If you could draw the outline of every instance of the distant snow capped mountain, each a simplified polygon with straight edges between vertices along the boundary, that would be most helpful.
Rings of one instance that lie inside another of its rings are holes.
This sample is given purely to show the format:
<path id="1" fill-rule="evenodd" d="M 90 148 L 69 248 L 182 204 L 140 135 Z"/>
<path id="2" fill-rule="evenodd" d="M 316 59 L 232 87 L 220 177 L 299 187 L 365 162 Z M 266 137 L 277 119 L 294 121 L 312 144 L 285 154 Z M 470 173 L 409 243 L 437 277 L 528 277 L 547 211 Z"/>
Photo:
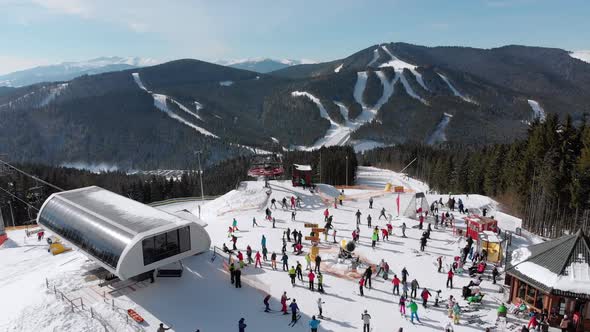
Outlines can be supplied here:
<path id="1" fill-rule="evenodd" d="M 302 64 L 311 64 L 316 63 L 315 61 L 306 59 L 299 60 L 285 59 L 280 59 L 280 60 L 268 58 L 253 58 L 251 59 L 227 60 L 220 60 L 215 62 L 218 64 L 235 68 L 253 71 L 261 73 L 266 73 L 281 69 L 292 66 Z"/>
<path id="2" fill-rule="evenodd" d="M 155 65 L 161 62 L 150 58 L 110 56 L 111 57 L 101 57 L 85 61 L 65 62 L 59 64 L 36 67 L 3 75 L 0 75 L 0 86 L 9 86 L 16 87 L 29 85 L 42 82 L 66 81 L 84 75 L 89 75 L 135 68 Z"/>
<path id="3" fill-rule="evenodd" d="M 576 51 L 570 52 L 570 56 L 586 62 L 589 63 L 590 63 L 590 50 L 583 50 L 579 51 Z"/>

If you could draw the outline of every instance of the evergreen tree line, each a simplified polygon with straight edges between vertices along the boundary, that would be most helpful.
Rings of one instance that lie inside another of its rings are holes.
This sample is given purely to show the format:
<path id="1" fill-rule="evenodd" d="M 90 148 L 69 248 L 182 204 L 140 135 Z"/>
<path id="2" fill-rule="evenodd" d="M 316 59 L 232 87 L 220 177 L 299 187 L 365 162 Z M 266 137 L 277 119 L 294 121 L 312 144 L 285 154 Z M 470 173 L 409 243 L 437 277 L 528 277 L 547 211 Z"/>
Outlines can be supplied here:
<path id="1" fill-rule="evenodd" d="M 88 171 L 37 164 L 17 164 L 16 167 L 24 171 L 65 190 L 95 185 L 144 203 L 156 202 L 172 198 L 187 197 L 201 197 L 200 180 L 198 171 L 187 171 L 175 178 L 153 175 L 129 174 L 122 172 L 93 173 Z M 18 172 L 2 168 L 0 172 L 0 187 L 18 197 L 17 199 L 0 190 L 0 211 L 6 225 L 12 225 L 12 216 L 16 225 L 23 225 L 37 217 L 35 209 L 39 209 L 46 198 L 57 190 L 36 181 Z M 297 151 L 285 152 L 282 157 L 285 174 L 278 179 L 291 179 L 292 163 L 303 164 L 311 164 L 314 171 L 313 180 L 317 182 L 321 179 L 324 183 L 337 185 L 346 184 L 346 156 L 348 156 L 349 168 L 348 183 L 353 184 L 356 173 L 357 161 L 354 151 L 351 147 L 331 147 L 309 152 Z M 204 196 L 220 196 L 237 187 L 241 181 L 252 180 L 247 174 L 252 158 L 244 156 L 227 160 L 205 169 L 202 174 Z M 319 165 L 321 154 L 321 174 Z"/>
<path id="2" fill-rule="evenodd" d="M 493 197 L 512 213 L 522 217 L 524 228 L 536 234 L 549 237 L 555 237 L 582 228 L 586 231 L 590 231 L 590 127 L 584 123 L 579 126 L 574 126 L 569 116 L 561 123 L 556 115 L 549 115 L 544 123 L 535 122 L 531 125 L 525 139 L 508 144 L 499 144 L 480 147 L 456 145 L 433 147 L 416 144 L 408 144 L 368 151 L 362 157 L 360 162 L 364 165 L 373 165 L 399 171 L 414 159 L 416 159 L 405 172 L 410 175 L 428 183 L 432 189 L 440 193 L 468 193 L 481 194 Z"/>

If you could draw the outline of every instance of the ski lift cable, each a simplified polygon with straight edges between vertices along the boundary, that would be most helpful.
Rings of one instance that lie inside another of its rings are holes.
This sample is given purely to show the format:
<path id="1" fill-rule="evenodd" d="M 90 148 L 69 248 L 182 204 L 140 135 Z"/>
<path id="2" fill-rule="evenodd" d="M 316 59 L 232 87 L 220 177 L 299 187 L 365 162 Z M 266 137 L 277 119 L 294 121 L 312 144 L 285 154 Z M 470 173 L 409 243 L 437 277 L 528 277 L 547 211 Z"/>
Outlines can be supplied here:
<path id="1" fill-rule="evenodd" d="M 0 190 L 1 190 L 11 196 L 28 206 L 38 211 L 40 210 L 34 206 L 23 200 L 17 196 L 13 194 L 7 190 L 1 187 L 0 186 Z"/>
<path id="2" fill-rule="evenodd" d="M 14 166 L 2 160 L 0 160 L 0 164 L 2 164 L 10 168 L 15 170 L 20 173 L 29 177 L 35 180 L 53 188 L 59 191 L 64 191 L 64 189 L 63 189 L 43 180 L 42 180 L 37 177 L 22 170 L 21 170 Z"/>

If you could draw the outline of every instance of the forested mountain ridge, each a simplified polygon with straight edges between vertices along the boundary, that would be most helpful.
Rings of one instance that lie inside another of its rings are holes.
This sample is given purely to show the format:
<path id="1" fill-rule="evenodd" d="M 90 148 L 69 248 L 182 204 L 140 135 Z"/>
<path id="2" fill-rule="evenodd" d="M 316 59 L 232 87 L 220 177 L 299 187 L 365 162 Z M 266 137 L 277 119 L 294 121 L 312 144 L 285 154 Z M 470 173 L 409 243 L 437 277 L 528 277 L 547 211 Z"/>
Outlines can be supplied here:
<path id="1" fill-rule="evenodd" d="M 525 136 L 529 123 L 537 119 L 543 121 L 549 112 L 559 115 L 572 114 L 573 123 L 579 123 L 590 104 L 590 64 L 571 57 L 566 51 L 556 49 L 510 46 L 487 50 L 461 47 L 425 47 L 402 43 L 373 45 L 346 58 L 325 63 L 292 66 L 266 75 L 190 59 L 178 60 L 154 66 L 81 77 L 66 82 L 44 83 L 18 88 L 0 89 L 0 150 L 15 161 L 60 164 L 71 162 L 106 163 L 118 165 L 120 169 L 186 168 L 194 162 L 194 150 L 204 150 L 205 162 L 211 164 L 233 156 L 253 153 L 252 147 L 274 150 L 363 143 L 372 146 L 406 143 L 437 144 L 441 142 L 482 145 L 508 142 Z"/>

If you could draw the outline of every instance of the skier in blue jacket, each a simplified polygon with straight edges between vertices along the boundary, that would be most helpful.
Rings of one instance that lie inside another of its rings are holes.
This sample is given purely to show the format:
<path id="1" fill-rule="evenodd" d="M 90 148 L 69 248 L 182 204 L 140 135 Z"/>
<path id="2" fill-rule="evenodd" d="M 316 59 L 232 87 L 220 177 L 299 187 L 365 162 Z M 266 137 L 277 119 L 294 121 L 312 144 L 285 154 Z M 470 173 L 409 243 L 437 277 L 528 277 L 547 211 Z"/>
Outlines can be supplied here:
<path id="1" fill-rule="evenodd" d="M 311 332 L 317 332 L 318 327 L 320 323 L 320 321 L 316 319 L 316 316 L 312 316 L 312 318 L 309 323 L 310 329 L 311 327 Z"/>

